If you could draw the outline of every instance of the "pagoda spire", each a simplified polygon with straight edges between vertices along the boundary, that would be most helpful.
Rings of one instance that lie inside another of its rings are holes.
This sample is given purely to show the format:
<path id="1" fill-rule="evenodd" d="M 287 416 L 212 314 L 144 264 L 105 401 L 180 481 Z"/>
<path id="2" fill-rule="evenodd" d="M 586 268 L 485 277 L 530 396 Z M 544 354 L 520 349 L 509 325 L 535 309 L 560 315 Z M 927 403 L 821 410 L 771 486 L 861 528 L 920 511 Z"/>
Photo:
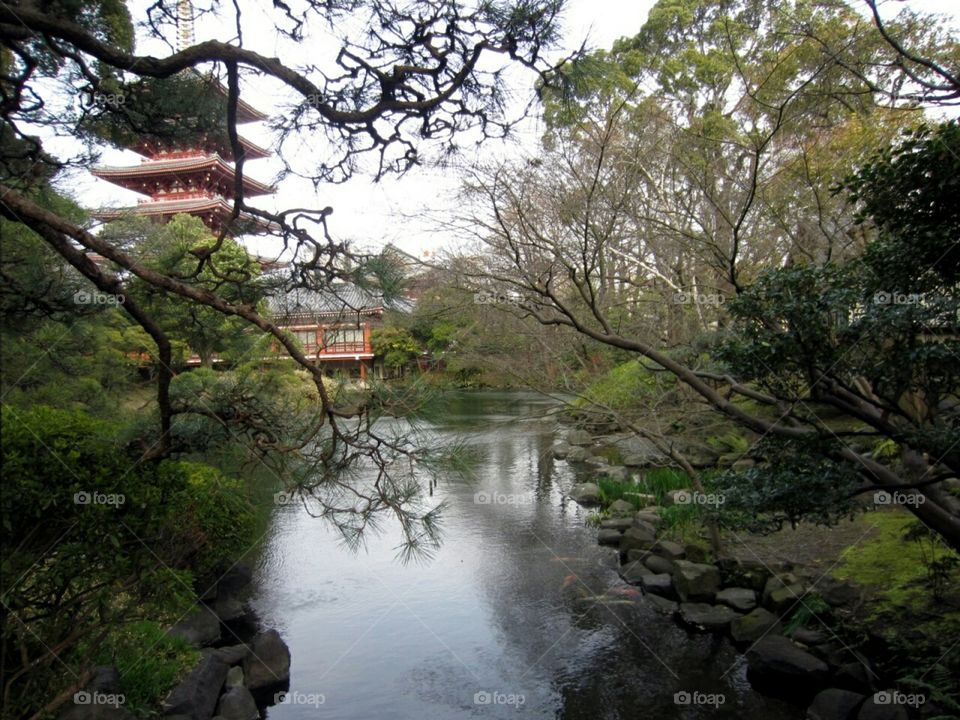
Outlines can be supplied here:
<path id="1" fill-rule="evenodd" d="M 177 9 L 177 27 L 178 31 L 177 40 L 177 52 L 182 51 L 195 44 L 194 23 L 194 19 L 193 8 L 191 0 L 178 0 Z"/>

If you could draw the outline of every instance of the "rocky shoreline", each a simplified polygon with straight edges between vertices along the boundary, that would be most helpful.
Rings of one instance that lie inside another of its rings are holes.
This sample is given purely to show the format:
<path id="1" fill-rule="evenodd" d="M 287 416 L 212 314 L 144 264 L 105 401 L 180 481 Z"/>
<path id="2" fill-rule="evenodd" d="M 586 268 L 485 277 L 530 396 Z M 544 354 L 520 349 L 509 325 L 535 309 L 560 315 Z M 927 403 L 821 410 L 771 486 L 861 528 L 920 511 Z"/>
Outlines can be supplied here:
<path id="1" fill-rule="evenodd" d="M 201 651 L 200 660 L 170 691 L 159 709 L 164 720 L 258 720 L 261 716 L 261 708 L 281 702 L 289 686 L 290 650 L 275 629 L 260 629 L 256 616 L 241 597 L 252 578 L 251 569 L 242 563 L 223 562 L 215 578 L 196 583 L 201 596 L 197 608 L 168 629 L 167 634 L 184 640 Z M 116 667 L 98 667 L 90 681 L 60 716 L 60 720 L 133 720 L 133 714 L 119 702 L 120 675 Z M 87 702 L 77 702 L 78 696 Z"/>
<path id="2" fill-rule="evenodd" d="M 678 543 L 662 535 L 662 509 L 652 495 L 640 498 L 641 510 L 628 501 L 616 500 L 606 508 L 606 518 L 600 521 L 596 541 L 618 551 L 622 581 L 642 589 L 643 599 L 664 615 L 690 631 L 726 635 L 743 655 L 749 680 L 756 691 L 806 707 L 808 720 L 907 720 L 937 716 L 938 710 L 922 698 L 907 695 L 885 684 L 870 659 L 851 649 L 816 615 L 835 616 L 850 612 L 862 602 L 861 591 L 855 585 L 823 575 L 813 578 L 800 566 L 723 556 L 708 562 L 708 552 L 700 545 Z M 555 457 L 583 467 L 594 466 L 597 473 L 613 480 L 628 481 L 641 462 L 626 457 L 622 466 L 608 465 L 606 458 L 592 454 L 593 438 L 582 430 L 572 430 L 552 449 Z M 568 496 L 586 508 L 601 504 L 601 489 L 593 482 L 580 482 L 572 487 Z M 814 614 L 805 626 L 787 628 L 787 619 L 812 600 L 813 594 L 830 609 Z M 664 506 L 675 502 L 679 494 L 690 490 L 677 490 L 666 494 Z"/>

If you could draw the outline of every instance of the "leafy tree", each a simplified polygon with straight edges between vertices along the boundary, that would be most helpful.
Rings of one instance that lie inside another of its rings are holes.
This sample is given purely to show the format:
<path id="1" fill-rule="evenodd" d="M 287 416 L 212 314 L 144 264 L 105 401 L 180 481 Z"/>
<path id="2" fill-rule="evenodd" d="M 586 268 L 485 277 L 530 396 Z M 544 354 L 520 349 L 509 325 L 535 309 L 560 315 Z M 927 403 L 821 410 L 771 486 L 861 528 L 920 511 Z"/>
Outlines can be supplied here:
<path id="1" fill-rule="evenodd" d="M 402 368 L 416 358 L 420 351 L 420 348 L 409 331 L 402 328 L 392 327 L 385 327 L 374 330 L 371 338 L 375 354 L 384 355 L 384 361 L 389 367 Z"/>

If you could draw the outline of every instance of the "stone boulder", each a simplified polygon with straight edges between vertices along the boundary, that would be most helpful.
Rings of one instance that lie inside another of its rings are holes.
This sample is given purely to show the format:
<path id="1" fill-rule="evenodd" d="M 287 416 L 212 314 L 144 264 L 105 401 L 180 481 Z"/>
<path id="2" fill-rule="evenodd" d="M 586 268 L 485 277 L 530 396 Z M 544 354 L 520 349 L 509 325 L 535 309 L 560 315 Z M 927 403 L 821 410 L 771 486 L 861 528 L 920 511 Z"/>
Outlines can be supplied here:
<path id="1" fill-rule="evenodd" d="M 655 528 L 659 527 L 662 522 L 662 519 L 656 510 L 646 508 L 639 511 L 634 516 L 636 521 L 649 525 Z"/>
<path id="2" fill-rule="evenodd" d="M 194 646 L 200 647 L 212 644 L 219 640 L 221 631 L 219 619 L 215 613 L 206 606 L 202 605 L 172 626 L 167 632 L 168 636 L 182 639 Z"/>
<path id="3" fill-rule="evenodd" d="M 837 688 L 831 688 L 822 691 L 816 695 L 807 710 L 806 720 L 855 720 L 858 709 L 866 698 L 861 694 Z"/>
<path id="4" fill-rule="evenodd" d="M 581 429 L 573 429 L 568 432 L 566 440 L 567 443 L 572 446 L 590 446 L 593 442 L 593 438 L 589 432 Z"/>
<path id="5" fill-rule="evenodd" d="M 730 631 L 732 639 L 737 643 L 745 644 L 754 642 L 764 637 L 781 633 L 782 627 L 778 617 L 763 608 L 757 608 L 747 614 L 734 620 L 731 624 Z"/>
<path id="6" fill-rule="evenodd" d="M 678 560 L 674 562 L 673 581 L 680 599 L 685 602 L 712 601 L 720 587 L 720 574 L 716 566 L 702 563 L 696 563 L 685 560 Z"/>
<path id="7" fill-rule="evenodd" d="M 289 679 L 290 659 L 289 649 L 276 630 L 271 629 L 260 633 L 253 638 L 251 645 L 251 654 L 245 660 L 243 666 L 248 688 L 253 689 L 267 687 L 285 682 Z"/>
<path id="8" fill-rule="evenodd" d="M 594 483 L 578 483 L 573 486 L 570 493 L 570 497 L 578 503 L 582 505 L 595 505 L 600 503 L 600 487 Z"/>
<path id="9" fill-rule="evenodd" d="M 721 604 L 725 605 L 741 613 L 745 613 L 749 612 L 757 607 L 757 601 L 756 594 L 753 590 L 744 588 L 726 588 L 716 593 L 716 601 Z"/>
<path id="10" fill-rule="evenodd" d="M 617 482 L 625 482 L 631 478 L 630 472 L 624 466 L 610 466 L 601 469 L 599 474 Z M 632 505 L 630 510 L 633 510 Z"/>
<path id="11" fill-rule="evenodd" d="M 660 574 L 666 574 L 671 575 L 673 571 L 673 562 L 666 558 L 656 555 L 650 554 L 643 559 L 645 566 L 655 573 Z"/>
<path id="12" fill-rule="evenodd" d="M 229 669 L 225 682 L 225 688 L 241 687 L 245 687 L 244 678 L 242 667 L 238 666 L 234 666 Z"/>
<path id="13" fill-rule="evenodd" d="M 746 653 L 748 668 L 748 678 L 755 687 L 762 692 L 786 698 L 800 700 L 809 700 L 824 687 L 828 679 L 828 666 L 820 659 L 800 648 L 786 637 L 775 635 L 768 635 L 755 643 Z"/>
<path id="14" fill-rule="evenodd" d="M 622 499 L 617 499 L 608 506 L 607 511 L 611 517 L 626 519 L 631 519 L 632 523 L 632 517 L 635 513 L 635 509 L 632 503 Z"/>
<path id="15" fill-rule="evenodd" d="M 655 543 L 656 538 L 652 528 L 645 528 L 634 525 L 624 532 L 620 542 L 620 551 L 622 556 L 626 556 L 632 550 L 638 550 L 647 551 Z"/>
<path id="16" fill-rule="evenodd" d="M 597 538 L 598 544 L 603 545 L 611 545 L 615 546 L 620 544 L 622 533 L 619 531 L 612 529 L 600 529 Z"/>
<path id="17" fill-rule="evenodd" d="M 211 609 L 222 622 L 226 622 L 238 619 L 246 615 L 246 610 L 243 603 L 235 597 L 221 595 L 210 605 Z"/>
<path id="18" fill-rule="evenodd" d="M 224 720 L 256 720 L 260 717 L 255 700 L 249 690 L 244 686 L 230 688 L 221 696 L 217 709 L 217 715 Z"/>
<path id="19" fill-rule="evenodd" d="M 551 451 L 554 457 L 558 459 L 565 459 L 568 455 L 571 449 L 571 445 L 566 442 L 560 442 L 553 446 Z"/>
<path id="20" fill-rule="evenodd" d="M 778 576 L 771 576 L 766 583 L 762 595 L 762 605 L 772 611 L 781 615 L 785 614 L 788 610 L 804 596 L 805 590 L 803 586 L 795 576 L 789 573 L 785 573 Z"/>
<path id="21" fill-rule="evenodd" d="M 644 566 L 641 561 L 635 561 L 622 566 L 619 573 L 621 578 L 625 581 L 631 584 L 641 584 L 643 578 L 654 573 Z"/>
<path id="22" fill-rule="evenodd" d="M 665 540 L 660 540 L 655 543 L 652 548 L 652 552 L 656 555 L 663 557 L 671 561 L 682 560 L 686 557 L 686 551 L 684 547 L 678 543 Z"/>
<path id="23" fill-rule="evenodd" d="M 867 698 L 861 707 L 859 712 L 856 716 L 856 720 L 908 720 L 909 714 L 904 705 L 886 702 L 887 698 L 884 693 L 881 692 Z"/>
<path id="24" fill-rule="evenodd" d="M 179 684 L 174 687 L 162 704 L 163 715 L 185 715 L 194 720 L 208 720 L 213 714 L 228 672 L 230 667 L 213 651 L 204 651 L 200 661 Z"/>
<path id="25" fill-rule="evenodd" d="M 681 603 L 679 607 L 680 619 L 688 626 L 698 629 L 716 633 L 725 632 L 732 621 L 739 617 L 738 613 L 726 606 L 720 605 L 712 605 L 701 603 Z"/>
<path id="26" fill-rule="evenodd" d="M 632 518 L 628 517 L 615 517 L 602 520 L 600 523 L 600 529 L 610 529 L 622 532 L 632 526 Z"/>
<path id="27" fill-rule="evenodd" d="M 658 574 L 649 574 L 641 578 L 641 585 L 646 593 L 663 597 L 673 600 L 677 598 L 674 586 L 670 575 L 663 573 Z"/>
<path id="28" fill-rule="evenodd" d="M 672 616 L 678 611 L 678 602 L 655 594 L 647 594 L 644 599 L 659 613 Z"/>
<path id="29" fill-rule="evenodd" d="M 721 572 L 721 576 L 724 586 L 748 588 L 759 593 L 763 591 L 765 585 L 771 574 L 766 565 L 759 561 L 748 559 L 727 558 L 718 559 L 716 563 Z"/>
<path id="30" fill-rule="evenodd" d="M 585 447 L 574 447 L 567 453 L 566 460 L 567 462 L 578 463 L 583 463 L 593 456 Z"/>

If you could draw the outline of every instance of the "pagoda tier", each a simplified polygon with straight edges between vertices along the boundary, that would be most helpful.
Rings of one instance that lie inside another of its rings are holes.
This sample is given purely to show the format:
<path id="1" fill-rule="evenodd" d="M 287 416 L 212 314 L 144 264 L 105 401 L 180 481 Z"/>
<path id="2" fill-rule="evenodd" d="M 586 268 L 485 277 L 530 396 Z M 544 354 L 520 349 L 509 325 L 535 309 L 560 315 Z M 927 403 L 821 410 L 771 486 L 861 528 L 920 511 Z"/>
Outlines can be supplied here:
<path id="1" fill-rule="evenodd" d="M 148 195 L 155 201 L 164 200 L 170 197 L 185 194 L 205 193 L 210 195 L 233 196 L 236 176 L 234 168 L 217 154 L 205 155 L 199 152 L 182 151 L 143 160 L 139 166 L 118 167 L 102 166 L 91 169 L 93 175 L 133 191 Z M 272 188 L 245 175 L 242 179 L 243 194 L 248 197 L 273 193 Z"/>
<path id="2" fill-rule="evenodd" d="M 195 143 L 195 150 L 173 150 L 158 140 L 143 140 L 127 148 L 141 155 L 159 159 L 165 159 L 171 157 L 183 157 L 193 154 L 198 150 L 207 155 L 217 155 L 230 162 L 234 162 L 233 149 L 226 137 L 208 137 Z M 270 157 L 270 151 L 254 143 L 243 136 L 239 136 L 239 143 L 244 150 L 245 160 L 255 160 Z"/>
<path id="3" fill-rule="evenodd" d="M 272 228 L 269 222 L 242 212 L 237 220 L 232 220 L 233 202 L 221 196 L 199 193 L 191 195 L 183 194 L 160 200 L 141 201 L 136 207 L 99 210 L 93 214 L 96 219 L 107 222 L 133 216 L 149 217 L 159 222 L 165 223 L 177 214 L 188 214 L 199 218 L 214 232 L 219 234 L 225 226 L 229 226 L 228 235 L 269 232 Z"/>

